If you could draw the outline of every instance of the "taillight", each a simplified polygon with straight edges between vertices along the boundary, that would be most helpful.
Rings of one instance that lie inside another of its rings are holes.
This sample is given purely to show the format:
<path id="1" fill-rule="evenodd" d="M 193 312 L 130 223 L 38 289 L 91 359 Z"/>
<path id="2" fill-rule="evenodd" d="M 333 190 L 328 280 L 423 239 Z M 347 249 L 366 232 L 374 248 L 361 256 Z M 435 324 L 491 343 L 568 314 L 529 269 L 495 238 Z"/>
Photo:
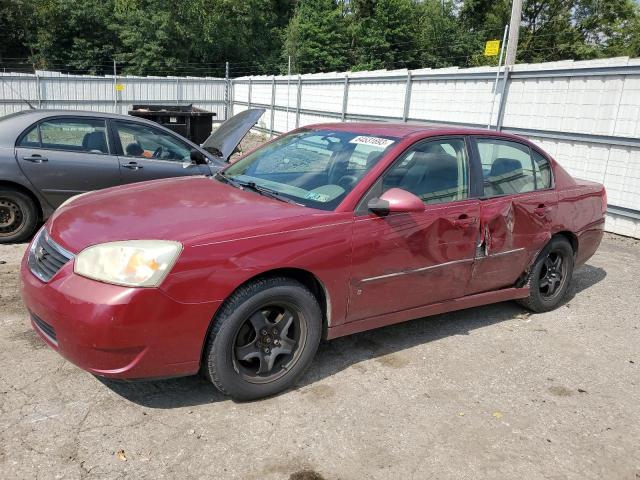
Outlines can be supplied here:
<path id="1" fill-rule="evenodd" d="M 602 211 L 603 215 L 606 214 L 607 208 L 607 197 L 606 190 L 603 186 L 602 205 Z"/>

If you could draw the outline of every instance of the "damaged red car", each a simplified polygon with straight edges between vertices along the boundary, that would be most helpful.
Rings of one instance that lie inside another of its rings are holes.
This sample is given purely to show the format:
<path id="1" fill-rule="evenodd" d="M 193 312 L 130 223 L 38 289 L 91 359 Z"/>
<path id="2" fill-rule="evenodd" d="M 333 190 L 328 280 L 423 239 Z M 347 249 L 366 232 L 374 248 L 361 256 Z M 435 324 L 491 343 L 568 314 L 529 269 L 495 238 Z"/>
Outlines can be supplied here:
<path id="1" fill-rule="evenodd" d="M 606 197 L 603 185 L 574 178 L 532 142 L 515 136 L 482 130 L 410 125 L 348 123 L 316 125 L 299 129 L 272 140 L 215 175 L 158 180 L 113 188 L 79 196 L 60 207 L 30 243 L 22 264 L 22 294 L 35 330 L 54 349 L 76 365 L 96 375 L 125 379 L 159 378 L 203 373 L 223 392 L 237 399 L 253 399 L 274 394 L 294 384 L 311 362 L 320 341 L 429 315 L 514 299 L 537 313 L 552 309 L 562 302 L 575 267 L 593 256 L 603 236 Z"/>

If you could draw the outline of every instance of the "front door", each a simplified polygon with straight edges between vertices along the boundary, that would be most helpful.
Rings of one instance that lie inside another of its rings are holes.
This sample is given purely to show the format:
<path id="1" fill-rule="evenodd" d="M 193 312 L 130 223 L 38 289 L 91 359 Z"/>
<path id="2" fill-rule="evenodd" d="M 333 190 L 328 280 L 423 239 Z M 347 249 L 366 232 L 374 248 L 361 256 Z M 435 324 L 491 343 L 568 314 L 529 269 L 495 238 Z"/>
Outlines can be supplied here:
<path id="1" fill-rule="evenodd" d="M 477 156 L 481 163 L 484 180 L 484 195 L 481 206 L 480 233 L 477 257 L 466 294 L 472 294 L 514 286 L 519 278 L 532 262 L 536 254 L 546 245 L 551 235 L 551 226 L 557 210 L 557 195 L 552 188 L 552 180 L 548 160 L 527 145 L 502 139 L 478 137 L 475 141 Z"/>
<path id="2" fill-rule="evenodd" d="M 16 159 L 21 169 L 30 181 L 42 194 L 49 204 L 55 208 L 72 196 L 85 192 L 114 186 L 120 184 L 120 174 L 117 156 L 111 154 L 107 140 L 105 120 L 82 117 L 61 117 L 43 120 L 34 126 L 19 139 L 16 151 Z"/>
<path id="3" fill-rule="evenodd" d="M 480 200 L 469 198 L 469 166 L 466 141 L 461 137 L 422 141 L 405 152 L 383 176 L 364 199 L 356 214 L 353 238 L 353 259 L 348 322 L 430 304 L 464 295 L 473 263 L 480 210 Z M 379 216 L 366 210 L 366 200 L 394 187 L 404 189 L 421 197 L 427 206 L 422 213 L 402 213 Z"/>
<path id="4" fill-rule="evenodd" d="M 210 175 L 212 172 L 208 165 L 196 164 L 192 163 L 190 157 L 191 149 L 189 145 L 183 142 L 173 135 L 160 129 L 139 123 L 124 121 L 114 121 L 115 137 L 120 153 L 118 157 L 122 174 L 122 183 L 129 183 L 164 178 L 195 175 Z"/>

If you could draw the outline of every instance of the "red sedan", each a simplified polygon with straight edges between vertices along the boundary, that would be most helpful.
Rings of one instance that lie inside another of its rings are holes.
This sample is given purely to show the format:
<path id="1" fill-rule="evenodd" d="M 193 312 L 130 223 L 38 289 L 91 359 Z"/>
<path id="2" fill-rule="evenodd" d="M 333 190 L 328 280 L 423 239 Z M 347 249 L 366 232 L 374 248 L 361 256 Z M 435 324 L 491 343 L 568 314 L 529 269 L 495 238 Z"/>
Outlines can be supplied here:
<path id="1" fill-rule="evenodd" d="M 514 299 L 535 312 L 550 310 L 561 303 L 575 267 L 594 255 L 603 235 L 606 194 L 601 184 L 575 179 L 535 145 L 515 136 L 480 130 L 386 124 L 326 124 L 302 128 L 284 135 L 250 153 L 214 176 L 167 179 L 108 189 L 77 197 L 59 208 L 33 240 L 22 262 L 22 293 L 36 332 L 66 359 L 97 375 L 127 379 L 190 375 L 201 371 L 222 391 L 237 399 L 251 399 L 273 394 L 293 384 L 310 364 L 322 337 L 328 339 L 424 316 Z"/>

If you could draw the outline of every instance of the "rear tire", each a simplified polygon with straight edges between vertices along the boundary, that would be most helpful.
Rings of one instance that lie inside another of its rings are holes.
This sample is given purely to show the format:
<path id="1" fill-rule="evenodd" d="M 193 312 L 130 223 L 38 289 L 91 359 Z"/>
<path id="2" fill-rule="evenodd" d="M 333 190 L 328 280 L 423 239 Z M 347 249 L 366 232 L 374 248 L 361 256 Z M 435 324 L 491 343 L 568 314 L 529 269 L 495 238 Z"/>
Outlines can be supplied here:
<path id="1" fill-rule="evenodd" d="M 542 251 L 536 260 L 529 276 L 528 284 L 530 291 L 528 298 L 517 300 L 521 305 L 534 312 L 545 312 L 555 309 L 562 301 L 568 288 L 574 268 L 574 251 L 570 243 L 566 238 L 559 236 L 553 238 Z"/>
<path id="2" fill-rule="evenodd" d="M 310 365 L 318 347 L 322 332 L 322 315 L 320 307 L 314 295 L 299 282 L 285 277 L 274 277 L 256 280 L 240 288 L 225 302 L 216 316 L 206 344 L 203 361 L 203 373 L 221 392 L 239 400 L 252 400 L 276 394 L 293 385 Z"/>
<path id="3" fill-rule="evenodd" d="M 21 242 L 29 238 L 36 230 L 38 219 L 38 211 L 34 202 L 29 196 L 18 190 L 10 187 L 0 187 L 0 243 L 16 243 Z"/>

